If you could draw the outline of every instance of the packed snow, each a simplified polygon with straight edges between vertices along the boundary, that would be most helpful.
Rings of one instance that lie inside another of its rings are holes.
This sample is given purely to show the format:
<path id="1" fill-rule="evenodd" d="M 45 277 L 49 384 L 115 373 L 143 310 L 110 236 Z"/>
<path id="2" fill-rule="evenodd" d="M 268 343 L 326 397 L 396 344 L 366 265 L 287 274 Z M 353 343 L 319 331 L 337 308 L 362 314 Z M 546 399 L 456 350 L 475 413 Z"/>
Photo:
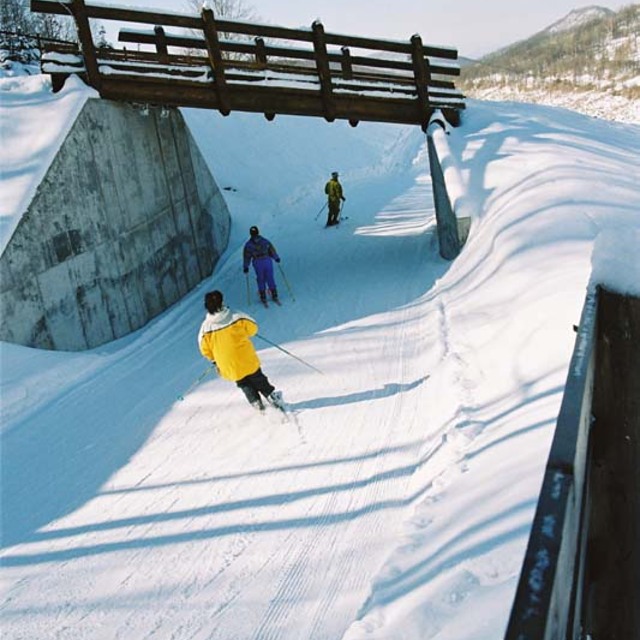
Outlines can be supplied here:
<path id="1" fill-rule="evenodd" d="M 471 100 L 459 128 L 449 131 L 448 141 L 472 220 L 469 238 L 459 257 L 450 263 L 439 257 L 425 137 L 420 128 L 281 117 L 270 123 L 259 115 L 182 110 L 189 126 L 227 200 L 233 220 L 230 244 L 210 277 L 185 298 L 133 335 L 84 353 L 48 352 L 2 343 L 2 551 L 1 608 L 3 639 L 194 639 L 495 640 L 504 634 L 532 521 L 585 294 L 598 272 L 611 288 L 639 296 L 640 126 L 600 121 L 562 108 Z M 18 145 L 2 162 L 3 217 L 14 221 L 51 160 L 51 148 L 71 123 L 70 88 L 53 97 L 43 77 L 0 79 L 2 132 Z M 290 420 L 256 414 L 233 384 L 209 374 L 195 344 L 206 290 L 222 290 L 229 305 L 254 315 L 267 342 L 255 338 L 264 371 L 290 404 Z M 241 268 L 241 249 L 254 223 L 277 246 L 283 271 L 276 270 L 283 306 L 263 309 Z M 337 169 L 347 197 L 340 226 L 325 229 L 324 182 Z M 19 137 L 44 111 L 53 131 Z"/>

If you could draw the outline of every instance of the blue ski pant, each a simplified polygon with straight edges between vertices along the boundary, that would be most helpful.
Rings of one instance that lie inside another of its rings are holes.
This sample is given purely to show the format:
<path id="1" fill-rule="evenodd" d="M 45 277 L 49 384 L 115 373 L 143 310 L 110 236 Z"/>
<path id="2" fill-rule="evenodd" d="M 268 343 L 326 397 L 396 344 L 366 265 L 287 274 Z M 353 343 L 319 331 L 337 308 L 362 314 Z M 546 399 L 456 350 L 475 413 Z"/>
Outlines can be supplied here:
<path id="1" fill-rule="evenodd" d="M 267 285 L 272 293 L 277 290 L 273 273 L 273 263 L 271 257 L 261 257 L 253 260 L 253 266 L 256 274 L 258 290 L 260 294 L 264 294 Z"/>

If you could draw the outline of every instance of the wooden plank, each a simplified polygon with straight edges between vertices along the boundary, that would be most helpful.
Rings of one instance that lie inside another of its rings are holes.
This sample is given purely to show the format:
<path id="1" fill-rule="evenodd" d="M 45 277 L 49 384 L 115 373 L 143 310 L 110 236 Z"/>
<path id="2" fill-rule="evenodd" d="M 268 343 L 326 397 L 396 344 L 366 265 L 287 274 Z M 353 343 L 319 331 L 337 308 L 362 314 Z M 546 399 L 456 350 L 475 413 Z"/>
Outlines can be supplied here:
<path id="1" fill-rule="evenodd" d="M 315 21 L 312 26 L 314 50 L 315 50 L 317 70 L 320 83 L 322 100 L 324 105 L 324 116 L 326 120 L 330 122 L 335 119 L 335 106 L 333 101 L 332 90 L 331 74 L 324 36 L 324 30 L 323 26 L 319 21 Z"/>
<path id="2" fill-rule="evenodd" d="M 256 57 L 258 56 L 257 45 L 258 40 L 262 43 L 260 55 L 281 57 L 304 60 L 315 60 L 315 51 L 288 47 L 280 47 L 264 44 L 263 38 L 256 38 L 256 45 L 249 43 L 239 43 L 221 40 L 220 45 L 223 52 L 244 53 Z M 359 66 L 408 71 L 413 71 L 414 67 L 413 62 L 409 61 L 380 59 L 361 56 L 351 56 L 351 64 Z M 206 44 L 204 40 L 196 37 L 186 36 L 166 35 L 167 45 L 206 50 Z M 126 42 L 155 45 L 155 39 L 153 34 L 146 32 L 138 32 L 127 29 L 121 29 L 119 35 L 119 41 Z M 430 62 L 431 74 L 452 75 L 459 76 L 460 68 L 456 66 Z M 329 61 L 342 64 L 343 54 L 327 52 Z"/>
<path id="3" fill-rule="evenodd" d="M 413 51 L 412 46 L 404 42 L 365 38 L 347 35 L 343 35 L 327 33 L 326 40 L 328 44 L 343 46 L 349 46 L 353 48 L 361 48 L 399 53 L 411 55 Z M 447 59 L 456 60 L 458 56 L 456 48 L 426 45 L 428 46 L 423 46 L 420 53 L 424 57 L 437 57 Z"/>
<path id="4" fill-rule="evenodd" d="M 176 91 L 176 82 L 160 82 L 152 78 L 116 78 L 109 76 L 103 76 L 103 92 L 105 98 L 133 102 L 216 109 L 220 108 L 217 94 L 201 83 L 180 81 L 180 91 Z M 242 85 L 234 88 L 230 96 L 230 106 L 233 111 L 324 117 L 325 109 L 320 92 L 291 89 L 260 87 Z M 379 98 L 369 98 L 361 96 L 343 96 L 334 93 L 336 119 L 360 121 L 385 122 L 404 124 L 419 124 L 414 100 L 399 99 L 392 101 Z"/>
<path id="5" fill-rule="evenodd" d="M 203 7 L 202 11 L 203 29 L 215 81 L 216 91 L 218 95 L 220 106 L 219 110 L 224 116 L 230 113 L 228 90 L 225 77 L 224 64 L 218 36 L 218 33 L 213 12 L 210 8 Z"/>
<path id="6" fill-rule="evenodd" d="M 595 384 L 593 409 L 591 474 L 589 479 L 591 500 L 582 627 L 586 638 L 637 639 L 640 632 L 640 298 L 620 294 L 598 287 L 597 370 Z"/>
<path id="7" fill-rule="evenodd" d="M 154 75 L 162 81 L 168 83 L 181 78 L 195 80 L 203 77 L 205 70 L 192 67 L 178 67 L 171 65 L 150 65 L 143 62 L 124 62 L 114 62 L 108 65 L 110 70 L 109 75 L 117 74 L 121 77 L 128 76 L 134 80 L 138 75 Z M 214 81 L 212 77 L 208 84 L 214 85 Z M 170 78 L 166 78 L 162 79 L 161 76 L 173 76 Z M 205 69 L 209 69 L 208 64 Z"/>
<path id="8" fill-rule="evenodd" d="M 123 73 L 171 73 L 177 75 L 202 75 L 202 67 L 210 68 L 208 58 L 198 58 L 194 60 L 184 56 L 177 56 L 169 55 L 166 63 L 160 63 L 157 54 L 152 52 L 139 52 L 125 57 L 119 51 L 117 56 L 110 52 L 106 52 L 98 60 L 100 65 L 106 65 Z M 367 87 L 363 85 L 349 85 L 353 91 L 362 91 L 366 89 L 381 91 L 409 91 L 415 94 L 415 86 L 412 78 L 400 78 L 396 76 L 378 76 L 353 72 L 352 80 L 363 83 L 367 83 Z M 253 61 L 241 61 L 225 62 L 225 78 L 227 82 L 232 78 L 243 78 L 248 82 L 264 81 L 265 77 Z M 295 74 L 301 82 L 312 80 L 319 84 L 316 67 L 302 69 L 288 65 L 282 65 L 270 63 L 267 68 L 274 73 L 289 74 Z M 272 76 L 271 80 L 278 82 L 277 76 Z"/>
<path id="9" fill-rule="evenodd" d="M 306 75 L 310 73 L 317 74 L 315 65 L 307 67 L 289 64 L 285 62 L 270 62 L 258 64 L 251 61 L 235 60 L 233 61 L 225 61 L 225 68 L 240 68 L 267 69 L 286 73 Z M 395 84 L 406 84 L 415 87 L 414 74 L 408 75 L 392 73 L 379 73 L 374 70 L 366 71 L 360 66 L 353 65 L 354 58 L 350 57 L 352 67 L 353 79 L 377 82 L 387 82 Z M 196 65 L 206 64 L 207 58 L 181 56 L 169 53 L 168 63 L 178 65 L 192 62 Z M 130 52 L 127 57 L 142 59 L 146 59 L 150 61 L 157 59 L 157 55 L 150 52 Z M 455 89 L 454 82 L 432 79 L 429 86 L 442 88 Z M 100 59 L 105 60 L 109 58 L 116 60 L 122 58 L 122 52 L 115 50 L 109 50 L 101 53 Z M 153 37 L 150 33 L 146 43 L 154 44 Z M 314 60 L 314 52 L 309 52 L 310 61 Z M 274 48 L 266 47 L 265 52 L 274 51 Z M 329 56 L 330 63 L 338 56 Z M 253 49 L 243 48 L 242 51 L 249 52 Z M 173 44 L 169 35 L 167 39 L 169 44 Z M 340 55 L 339 61 L 342 67 L 343 59 Z M 241 51 L 239 47 L 234 51 Z M 257 49 L 253 50 L 257 54 Z"/>
<path id="10" fill-rule="evenodd" d="M 595 348 L 597 295 L 590 292 L 586 297 L 580 321 L 580 325 L 567 375 L 563 397 L 525 556 L 504 640 L 519 640 L 523 638 L 572 638 L 571 601 L 575 570 L 582 563 L 578 551 L 582 517 L 583 493 L 591 424 L 591 404 L 596 366 Z"/>
<path id="11" fill-rule="evenodd" d="M 83 55 L 85 62 L 85 66 L 89 84 L 100 91 L 100 75 L 96 58 L 96 54 L 84 0 L 73 0 L 71 9 L 77 26 L 78 36 L 81 46 Z"/>
<path id="12" fill-rule="evenodd" d="M 154 12 L 101 5 L 86 4 L 86 17 L 104 20 L 113 20 L 125 22 L 136 22 L 153 25 L 160 24 L 167 26 L 178 27 L 190 29 L 201 29 L 201 21 L 199 17 L 180 14 Z M 73 0 L 31 0 L 31 11 L 67 16 L 72 10 Z"/>
<path id="13" fill-rule="evenodd" d="M 143 62 L 151 65 L 160 63 L 157 52 L 145 51 L 130 51 L 126 50 L 100 50 L 98 53 L 98 64 L 116 64 L 128 61 L 134 61 Z M 166 64 L 187 67 L 200 67 L 205 66 L 210 69 L 209 58 L 206 56 L 198 57 L 187 55 L 180 55 L 168 53 Z"/>

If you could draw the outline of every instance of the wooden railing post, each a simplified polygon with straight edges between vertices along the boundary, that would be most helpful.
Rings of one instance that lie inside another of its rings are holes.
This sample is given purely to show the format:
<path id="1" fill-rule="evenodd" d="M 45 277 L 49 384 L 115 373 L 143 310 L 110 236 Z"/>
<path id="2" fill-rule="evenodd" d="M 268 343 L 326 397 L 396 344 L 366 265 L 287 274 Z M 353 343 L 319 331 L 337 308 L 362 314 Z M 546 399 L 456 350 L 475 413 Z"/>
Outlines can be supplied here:
<path id="1" fill-rule="evenodd" d="M 320 83 L 322 100 L 325 114 L 325 119 L 329 122 L 335 121 L 336 111 L 333 96 L 330 66 L 325 38 L 324 27 L 318 20 L 312 24 L 313 42 L 316 60 L 317 71 Z"/>
<path id="2" fill-rule="evenodd" d="M 256 62 L 259 68 L 266 69 L 267 65 L 267 59 L 265 43 L 263 37 L 257 37 L 253 40 L 255 41 L 256 49 L 255 58 L 256 56 Z"/>
<path id="3" fill-rule="evenodd" d="M 100 76 L 95 49 L 93 41 L 88 17 L 85 5 L 84 0 L 72 0 L 72 10 L 76 24 L 80 43 L 84 59 L 88 82 L 93 87 L 100 91 Z"/>
<path id="4" fill-rule="evenodd" d="M 416 34 L 411 37 L 412 59 L 415 82 L 418 95 L 418 100 L 420 112 L 420 119 L 422 128 L 425 133 L 431 114 L 428 92 L 428 87 L 430 79 L 430 71 L 427 62 L 424 57 L 422 40 L 420 36 Z"/>
<path id="5" fill-rule="evenodd" d="M 343 46 L 341 49 L 342 54 L 341 65 L 343 79 L 347 80 L 351 80 L 353 77 L 353 71 L 350 53 L 349 47 Z"/>
<path id="6" fill-rule="evenodd" d="M 156 49 L 159 59 L 162 64 L 168 64 L 169 62 L 168 50 L 167 46 L 166 35 L 163 27 L 157 24 L 154 28 L 156 44 Z"/>
<path id="7" fill-rule="evenodd" d="M 210 62 L 213 71 L 216 89 L 219 102 L 219 111 L 225 116 L 230 113 L 230 108 L 228 90 L 224 69 L 224 65 L 218 33 L 213 12 L 210 8 L 203 7 L 202 11 L 203 29 Z"/>

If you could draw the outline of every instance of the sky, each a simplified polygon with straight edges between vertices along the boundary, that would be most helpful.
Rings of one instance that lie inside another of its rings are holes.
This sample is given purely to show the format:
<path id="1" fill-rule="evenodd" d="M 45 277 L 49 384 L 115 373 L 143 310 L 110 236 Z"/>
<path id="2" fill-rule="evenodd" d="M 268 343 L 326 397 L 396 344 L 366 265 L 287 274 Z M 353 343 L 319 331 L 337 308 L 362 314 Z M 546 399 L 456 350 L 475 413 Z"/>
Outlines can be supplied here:
<path id="1" fill-rule="evenodd" d="M 640 296 L 640 126 L 604 121 L 554 107 L 469 100 L 461 126 L 437 137 L 448 180 L 456 177 L 455 207 L 471 216 L 470 236 L 460 255 L 452 263 L 439 257 L 425 139 L 419 128 L 280 117 L 269 123 L 260 115 L 181 110 L 229 207 L 232 219 L 230 243 L 211 275 L 182 300 L 132 335 L 83 353 L 51 352 L 0 343 L 2 541 L 0 587 L 3 639 L 128 640 L 151 638 L 326 640 L 494 640 L 503 637 L 529 533 L 585 295 L 596 282 Z M 24 149 L 4 162 L 0 186 L 18 217 L 28 191 L 41 180 L 79 107 L 94 94 L 74 81 L 53 97 L 45 77 L 0 78 L 2 135 Z M 294 356 L 256 338 L 263 369 L 288 403 L 290 419 L 256 413 L 233 384 L 209 374 L 196 344 L 206 290 L 222 289 L 227 303 L 254 316 L 263 336 Z M 275 244 L 283 263 L 276 274 L 284 306 L 264 309 L 242 273 L 242 248 L 254 223 Z M 324 183 L 332 170 L 339 170 L 346 198 L 339 227 L 323 227 Z M 31 137 L 20 134 L 41 125 L 43 107 L 58 130 Z"/>
<path id="2" fill-rule="evenodd" d="M 476 58 L 502 47 L 530 36 L 562 18 L 573 9 L 596 5 L 616 10 L 632 3 L 613 0 L 597 2 L 574 0 L 542 0 L 538 2 L 514 2 L 507 0 L 489 0 L 485 2 L 463 0 L 453 3 L 448 0 L 431 0 L 425 3 L 414 0 L 397 0 L 391 4 L 385 0 L 325 0 L 318 2 L 299 0 L 262 0 L 244 3 L 253 8 L 262 21 L 292 28 L 309 27 L 315 19 L 321 18 L 326 31 L 379 38 L 407 40 L 415 33 L 420 34 L 424 43 L 456 47 L 461 56 Z M 172 11 L 187 11 L 188 5 L 185 0 L 149 0 L 146 5 Z M 146 3 L 130 0 L 103 0 L 103 4 L 143 7 Z"/>

